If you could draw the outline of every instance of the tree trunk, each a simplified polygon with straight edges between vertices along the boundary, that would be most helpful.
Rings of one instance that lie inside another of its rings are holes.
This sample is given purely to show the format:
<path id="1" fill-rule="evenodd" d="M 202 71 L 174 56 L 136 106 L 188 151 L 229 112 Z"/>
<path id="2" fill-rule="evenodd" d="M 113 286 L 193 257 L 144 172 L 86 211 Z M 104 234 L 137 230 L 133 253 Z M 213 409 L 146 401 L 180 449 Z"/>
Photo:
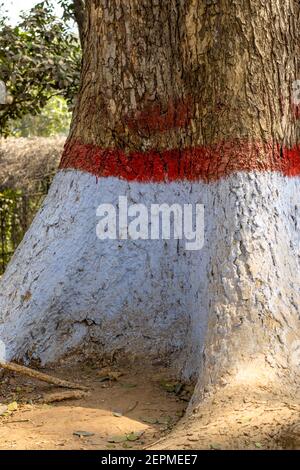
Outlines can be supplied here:
<path id="1" fill-rule="evenodd" d="M 193 406 L 198 404 L 204 393 L 227 383 L 245 384 L 274 381 L 293 384 L 299 364 L 297 350 L 299 346 L 299 196 L 300 154 L 298 144 L 299 124 L 292 101 L 293 83 L 297 78 L 300 38 L 299 28 L 300 8 L 297 0 L 210 1 L 88 0 L 87 19 L 81 90 L 60 169 L 44 205 L 7 270 L 1 284 L 0 303 L 2 316 L 1 335 L 9 358 L 32 356 L 48 362 L 85 343 L 95 345 L 103 354 L 121 351 L 126 354 L 169 358 L 175 370 L 186 377 L 196 376 L 198 380 Z M 96 207 L 103 202 L 116 205 L 120 196 L 127 196 L 128 201 L 138 203 L 203 203 L 205 207 L 205 244 L 201 251 L 186 251 L 181 240 L 113 240 L 101 242 L 96 238 Z"/>

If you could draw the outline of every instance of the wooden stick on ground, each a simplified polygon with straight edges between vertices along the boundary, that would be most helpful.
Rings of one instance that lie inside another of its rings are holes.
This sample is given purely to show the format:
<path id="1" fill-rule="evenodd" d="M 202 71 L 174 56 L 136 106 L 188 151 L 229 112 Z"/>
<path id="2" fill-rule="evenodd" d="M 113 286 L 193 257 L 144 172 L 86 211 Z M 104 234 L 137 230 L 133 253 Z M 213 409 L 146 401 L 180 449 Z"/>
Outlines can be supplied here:
<path id="1" fill-rule="evenodd" d="M 78 390 L 67 390 L 69 391 L 64 391 L 60 392 L 52 393 L 45 394 L 41 399 L 42 403 L 47 403 L 45 404 L 51 403 L 60 402 L 65 400 L 80 399 L 85 397 L 88 396 L 88 393 L 84 391 Z"/>
<path id="2" fill-rule="evenodd" d="M 88 391 L 88 388 L 84 386 L 67 381 L 54 377 L 47 375 L 49 374 L 42 373 L 24 366 L 9 362 L 0 362 L 0 368 L 1 368 L 27 376 L 47 383 L 55 385 L 59 387 L 73 389 Z"/>

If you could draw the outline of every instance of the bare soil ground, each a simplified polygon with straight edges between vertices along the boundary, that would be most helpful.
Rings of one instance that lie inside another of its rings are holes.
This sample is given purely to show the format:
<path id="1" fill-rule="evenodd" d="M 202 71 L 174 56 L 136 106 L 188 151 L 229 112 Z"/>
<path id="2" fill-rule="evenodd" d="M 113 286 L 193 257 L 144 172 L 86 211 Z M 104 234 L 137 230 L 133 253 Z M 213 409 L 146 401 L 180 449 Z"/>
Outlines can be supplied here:
<path id="1" fill-rule="evenodd" d="M 184 418 L 170 435 L 166 436 L 153 446 L 153 449 L 209 449 L 216 450 L 220 449 L 229 450 L 281 450 L 286 449 L 293 450 L 300 449 L 300 401 L 299 393 L 289 393 L 274 384 L 267 386 L 259 384 L 241 387 L 228 385 L 217 390 L 213 397 L 204 401 L 188 418 Z"/>
<path id="2" fill-rule="evenodd" d="M 16 450 L 19 449 L 53 450 L 131 449 L 141 449 L 147 447 L 170 431 L 183 415 L 193 389 L 191 386 L 184 386 L 171 380 L 165 369 L 138 366 L 131 369 L 111 367 L 102 368 L 95 366 L 79 365 L 42 370 L 48 374 L 88 386 L 90 390 L 88 395 L 80 399 L 49 403 L 53 398 L 53 394 L 71 392 L 5 371 L 0 381 L 0 449 Z"/>
<path id="3" fill-rule="evenodd" d="M 207 400 L 189 419 L 182 419 L 193 391 L 193 386 L 176 382 L 168 374 L 168 370 L 157 366 L 133 365 L 120 367 L 76 364 L 44 370 L 51 375 L 89 386 L 89 394 L 79 399 L 71 399 L 50 403 L 54 395 L 71 392 L 8 372 L 3 373 L 0 379 L 0 449 L 51 449 L 58 450 L 141 449 L 145 448 L 158 449 L 300 449 L 300 403 L 298 394 L 288 397 L 279 389 L 257 386 L 254 394 L 247 387 L 242 390 L 231 386 L 222 387 L 211 400 Z"/>

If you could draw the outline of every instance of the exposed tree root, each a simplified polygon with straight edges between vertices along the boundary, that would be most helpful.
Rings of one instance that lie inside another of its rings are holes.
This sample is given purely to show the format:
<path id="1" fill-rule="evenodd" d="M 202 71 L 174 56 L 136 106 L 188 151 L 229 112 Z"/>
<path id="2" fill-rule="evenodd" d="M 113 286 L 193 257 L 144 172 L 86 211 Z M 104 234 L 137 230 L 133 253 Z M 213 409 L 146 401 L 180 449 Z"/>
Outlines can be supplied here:
<path id="1" fill-rule="evenodd" d="M 284 377 L 274 376 L 267 380 L 268 371 L 263 375 L 251 375 L 254 369 L 250 367 L 222 386 L 218 386 L 195 407 L 191 406 L 185 417 L 174 429 L 171 434 L 152 445 L 151 449 L 256 449 L 300 449 L 300 399 L 299 386 L 294 381 Z M 193 401 L 197 399 L 197 391 Z"/>

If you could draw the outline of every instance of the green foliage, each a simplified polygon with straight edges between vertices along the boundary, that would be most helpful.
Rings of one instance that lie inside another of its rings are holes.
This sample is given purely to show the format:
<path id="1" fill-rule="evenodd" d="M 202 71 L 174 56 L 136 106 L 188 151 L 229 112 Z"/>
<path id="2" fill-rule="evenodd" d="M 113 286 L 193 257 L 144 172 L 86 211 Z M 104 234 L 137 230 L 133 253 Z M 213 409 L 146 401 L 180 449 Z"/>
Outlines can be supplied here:
<path id="1" fill-rule="evenodd" d="M 73 107 L 73 102 L 78 90 L 80 73 L 81 55 L 81 50 L 78 37 L 72 32 L 64 21 L 55 17 L 50 3 L 42 2 L 34 7 L 29 13 L 23 15 L 20 23 L 13 27 L 8 24 L 5 18 L 0 19 L 0 78 L 6 85 L 9 94 L 13 99 L 13 103 L 0 106 L 0 135 L 9 135 L 12 120 L 19 120 L 26 115 L 37 116 L 52 97 L 60 96 L 65 99 L 69 107 Z"/>
<path id="2" fill-rule="evenodd" d="M 5 267 L 19 242 L 22 240 L 22 229 L 21 222 L 18 217 L 16 217 L 18 202 L 20 195 L 20 191 L 8 189 L 0 193 L 0 263 L 0 274 L 3 272 Z"/>
<path id="3" fill-rule="evenodd" d="M 33 136 L 49 137 L 57 135 L 67 135 L 70 126 L 71 118 L 71 114 L 64 98 L 60 97 L 52 97 L 39 114 L 34 116 L 28 114 L 19 119 L 12 121 L 9 127 L 9 135 L 16 137 L 35 137 Z"/>
<path id="4" fill-rule="evenodd" d="M 76 15 L 75 11 L 76 9 L 75 2 L 72 0 L 58 0 L 58 2 L 62 8 L 63 10 L 63 19 L 68 22 L 69 21 L 76 21 Z M 84 6 L 84 2 L 83 1 L 79 3 L 82 3 L 82 7 Z M 47 3 L 49 3 L 49 0 L 48 1 Z"/>
<path id="5" fill-rule="evenodd" d="M 5 268 L 18 245 L 21 241 L 28 227 L 41 204 L 44 197 L 44 193 L 37 193 L 30 195 L 24 194 L 21 190 L 11 189 L 5 189 L 0 192 L 0 275 L 4 272 Z"/>

